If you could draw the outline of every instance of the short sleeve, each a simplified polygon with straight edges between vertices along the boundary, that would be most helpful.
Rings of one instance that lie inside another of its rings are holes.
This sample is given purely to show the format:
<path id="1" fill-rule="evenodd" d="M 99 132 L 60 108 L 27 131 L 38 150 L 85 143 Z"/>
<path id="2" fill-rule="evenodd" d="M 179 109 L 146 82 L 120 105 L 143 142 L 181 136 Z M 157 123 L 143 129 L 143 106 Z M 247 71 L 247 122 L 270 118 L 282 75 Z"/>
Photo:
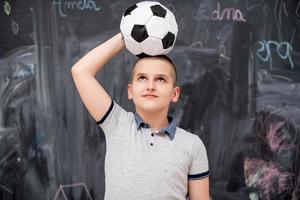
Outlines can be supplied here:
<path id="1" fill-rule="evenodd" d="M 192 149 L 192 157 L 191 155 L 192 160 L 188 177 L 189 180 L 200 179 L 209 176 L 209 171 L 208 160 L 207 156 L 206 149 L 201 139 L 197 136 L 196 135 Z"/>
<path id="2" fill-rule="evenodd" d="M 119 105 L 114 101 L 113 100 L 107 112 L 101 120 L 96 123 L 100 126 L 104 133 L 106 139 L 108 139 L 114 134 L 118 131 L 115 131 L 124 124 L 129 116 L 127 111 L 125 110 Z"/>

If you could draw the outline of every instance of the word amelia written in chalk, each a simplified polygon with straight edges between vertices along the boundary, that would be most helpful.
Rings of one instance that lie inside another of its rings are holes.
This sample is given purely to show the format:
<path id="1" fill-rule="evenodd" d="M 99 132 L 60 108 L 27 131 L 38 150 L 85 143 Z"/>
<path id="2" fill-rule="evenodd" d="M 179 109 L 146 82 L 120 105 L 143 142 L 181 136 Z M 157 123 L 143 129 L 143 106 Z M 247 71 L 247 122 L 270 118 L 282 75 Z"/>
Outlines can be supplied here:
<path id="1" fill-rule="evenodd" d="M 98 11 L 102 8 L 98 6 L 97 6 L 94 0 L 89 0 L 71 1 L 53 0 L 52 4 L 57 7 L 58 7 L 58 11 L 60 16 L 63 17 L 67 17 L 66 10 L 87 10 Z"/>

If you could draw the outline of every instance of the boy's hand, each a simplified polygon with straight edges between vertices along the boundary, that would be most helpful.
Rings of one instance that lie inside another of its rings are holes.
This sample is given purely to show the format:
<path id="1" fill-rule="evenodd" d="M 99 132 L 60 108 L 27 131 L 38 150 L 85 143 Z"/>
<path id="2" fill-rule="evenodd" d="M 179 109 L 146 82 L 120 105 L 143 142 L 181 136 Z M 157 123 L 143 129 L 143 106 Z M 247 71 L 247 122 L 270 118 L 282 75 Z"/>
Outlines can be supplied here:
<path id="1" fill-rule="evenodd" d="M 96 121 L 101 120 L 108 110 L 111 103 L 111 99 L 103 87 L 98 82 L 95 77 L 98 71 L 102 69 L 105 64 L 125 47 L 122 37 L 121 33 L 119 33 L 113 37 L 97 47 L 90 51 L 85 55 L 76 63 L 74 65 L 71 70 L 74 81 L 77 89 L 84 104 L 89 112 Z"/>

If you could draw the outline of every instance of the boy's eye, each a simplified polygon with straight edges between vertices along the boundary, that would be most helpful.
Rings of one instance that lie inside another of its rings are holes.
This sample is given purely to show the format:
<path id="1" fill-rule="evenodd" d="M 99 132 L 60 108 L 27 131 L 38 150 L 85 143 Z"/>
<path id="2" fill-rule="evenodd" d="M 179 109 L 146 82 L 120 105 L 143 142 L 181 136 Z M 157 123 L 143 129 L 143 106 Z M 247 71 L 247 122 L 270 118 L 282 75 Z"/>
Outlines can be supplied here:
<path id="1" fill-rule="evenodd" d="M 146 78 L 146 77 L 142 75 L 138 77 L 138 80 L 145 80 Z"/>
<path id="2" fill-rule="evenodd" d="M 165 78 L 161 77 L 160 77 L 156 79 L 160 82 L 166 82 Z"/>

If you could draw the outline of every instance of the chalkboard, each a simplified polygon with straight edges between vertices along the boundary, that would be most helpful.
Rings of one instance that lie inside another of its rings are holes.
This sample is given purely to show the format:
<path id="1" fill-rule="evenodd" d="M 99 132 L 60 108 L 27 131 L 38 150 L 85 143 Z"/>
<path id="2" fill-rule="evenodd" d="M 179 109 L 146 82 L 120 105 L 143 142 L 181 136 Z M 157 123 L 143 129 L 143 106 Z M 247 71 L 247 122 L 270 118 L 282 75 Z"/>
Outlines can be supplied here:
<path id="1" fill-rule="evenodd" d="M 178 69 L 178 80 L 182 91 L 179 102 L 171 107 L 170 114 L 174 116 L 179 126 L 200 136 L 207 148 L 210 172 L 210 188 L 211 198 L 215 200 L 276 199 L 294 200 L 300 198 L 300 159 L 299 155 L 300 105 L 300 1 L 296 0 L 197 0 L 183 1 L 165 0 L 160 2 L 174 12 L 179 26 L 179 32 L 175 47 L 170 54 Z M 80 199 L 103 200 L 105 187 L 104 179 L 105 141 L 103 134 L 82 104 L 70 74 L 71 66 L 84 54 L 118 32 L 120 20 L 123 12 L 137 1 L 91 0 L 2 0 L 0 10 L 0 199 L 6 200 L 19 199 L 41 200 Z M 127 51 L 123 51 L 109 62 L 97 78 L 118 103 L 128 110 L 134 111 L 133 104 L 127 100 L 126 86 L 128 82 L 131 67 L 136 58 Z"/>

